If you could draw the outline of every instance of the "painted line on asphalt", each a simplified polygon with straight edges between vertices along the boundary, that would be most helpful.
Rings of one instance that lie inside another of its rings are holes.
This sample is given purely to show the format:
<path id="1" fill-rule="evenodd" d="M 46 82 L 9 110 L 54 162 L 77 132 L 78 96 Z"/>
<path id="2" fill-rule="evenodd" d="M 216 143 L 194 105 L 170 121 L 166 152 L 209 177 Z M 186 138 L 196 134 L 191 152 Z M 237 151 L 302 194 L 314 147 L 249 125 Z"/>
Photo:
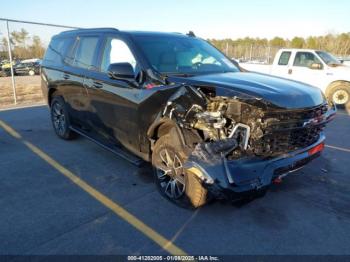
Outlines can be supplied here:
<path id="1" fill-rule="evenodd" d="M 325 147 L 338 150 L 345 152 L 346 152 L 350 153 L 350 149 L 340 147 L 329 145 L 325 145 Z"/>
<path id="2" fill-rule="evenodd" d="M 118 216 L 131 225 L 172 255 L 188 255 L 183 250 L 178 247 L 171 241 L 167 239 L 154 230 L 136 217 L 130 213 L 121 206 L 91 186 L 83 180 L 67 169 L 40 149 L 31 143 L 22 138 L 22 136 L 10 126 L 1 120 L 0 121 L 0 126 L 10 135 L 15 138 L 19 140 L 29 149 L 38 156 L 55 169 L 60 173 L 69 179 L 79 187 L 106 207 L 112 211 Z"/>

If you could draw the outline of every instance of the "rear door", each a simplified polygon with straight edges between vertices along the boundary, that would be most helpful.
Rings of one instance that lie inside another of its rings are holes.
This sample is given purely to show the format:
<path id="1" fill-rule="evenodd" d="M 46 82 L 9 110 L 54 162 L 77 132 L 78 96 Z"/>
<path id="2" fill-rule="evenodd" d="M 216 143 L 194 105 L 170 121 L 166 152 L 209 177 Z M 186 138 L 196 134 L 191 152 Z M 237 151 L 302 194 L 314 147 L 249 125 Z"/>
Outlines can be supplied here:
<path id="1" fill-rule="evenodd" d="M 65 60 L 66 64 L 64 68 L 62 76 L 65 87 L 64 86 L 65 91 L 66 101 L 69 107 L 69 113 L 73 123 L 75 126 L 85 129 L 89 129 L 90 127 L 87 120 L 87 113 L 89 106 L 89 100 L 87 91 L 84 85 L 84 80 L 87 75 L 96 68 L 95 64 L 97 51 L 96 51 L 99 44 L 100 38 L 98 35 L 81 35 L 76 38 L 74 46 Z"/>
<path id="2" fill-rule="evenodd" d="M 277 62 L 277 64 L 273 65 L 273 70 L 272 74 L 281 77 L 286 78 L 290 78 L 289 71 L 290 66 L 292 58 L 291 60 L 292 51 L 282 51 Z"/>

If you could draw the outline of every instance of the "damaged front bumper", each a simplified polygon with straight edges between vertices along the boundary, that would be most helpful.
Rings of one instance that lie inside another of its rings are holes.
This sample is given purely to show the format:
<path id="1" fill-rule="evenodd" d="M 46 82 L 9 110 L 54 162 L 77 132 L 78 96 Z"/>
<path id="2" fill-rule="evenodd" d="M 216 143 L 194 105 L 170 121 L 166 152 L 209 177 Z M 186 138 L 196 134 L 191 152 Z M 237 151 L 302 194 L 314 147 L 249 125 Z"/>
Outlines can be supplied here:
<path id="1" fill-rule="evenodd" d="M 278 157 L 271 158 L 253 157 L 249 157 L 233 160 L 229 160 L 223 156 L 215 156 L 211 154 L 206 154 L 201 151 L 195 150 L 188 159 L 184 167 L 190 172 L 194 173 L 202 182 L 205 187 L 217 198 L 221 198 L 232 199 L 243 194 L 256 192 L 269 186 L 275 178 L 280 178 L 302 167 L 309 162 L 319 156 L 323 148 L 325 137 L 322 132 L 317 142 L 309 146 L 299 150 L 284 154 Z"/>

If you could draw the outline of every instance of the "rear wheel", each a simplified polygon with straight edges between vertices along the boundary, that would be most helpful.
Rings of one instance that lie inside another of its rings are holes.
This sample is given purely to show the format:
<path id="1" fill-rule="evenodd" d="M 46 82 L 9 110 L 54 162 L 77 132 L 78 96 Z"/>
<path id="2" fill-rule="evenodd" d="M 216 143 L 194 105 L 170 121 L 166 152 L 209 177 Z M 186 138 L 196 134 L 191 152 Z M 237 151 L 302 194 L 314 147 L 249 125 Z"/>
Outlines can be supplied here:
<path id="1" fill-rule="evenodd" d="M 203 205 L 207 202 L 207 191 L 199 180 L 196 175 L 191 173 L 184 168 L 183 165 L 187 158 L 182 146 L 178 139 L 175 129 L 172 129 L 169 133 L 158 139 L 155 145 L 152 156 L 152 162 L 154 169 L 156 184 L 161 194 L 171 201 L 182 207 L 189 208 L 197 208 Z"/>
<path id="2" fill-rule="evenodd" d="M 333 86 L 330 91 L 328 97 L 331 101 L 334 101 L 334 103 L 340 105 L 344 105 L 350 102 L 350 87 L 341 83 L 338 83 Z"/>
<path id="3" fill-rule="evenodd" d="M 56 134 L 61 138 L 67 140 L 68 140 L 72 139 L 76 137 L 76 133 L 73 132 L 69 127 L 70 125 L 68 112 L 67 111 L 66 104 L 63 98 L 59 96 L 57 96 L 52 99 L 51 106 L 51 118 L 52 124 Z"/>

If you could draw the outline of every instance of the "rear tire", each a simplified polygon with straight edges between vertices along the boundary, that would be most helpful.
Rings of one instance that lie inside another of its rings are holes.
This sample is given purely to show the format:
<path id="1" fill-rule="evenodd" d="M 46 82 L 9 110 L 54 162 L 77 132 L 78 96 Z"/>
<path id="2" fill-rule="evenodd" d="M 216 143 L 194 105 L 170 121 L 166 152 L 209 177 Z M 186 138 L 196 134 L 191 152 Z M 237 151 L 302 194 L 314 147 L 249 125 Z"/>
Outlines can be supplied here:
<path id="1" fill-rule="evenodd" d="M 344 105 L 350 102 L 350 86 L 345 85 L 341 83 L 337 83 L 333 86 L 332 86 L 330 90 L 327 98 L 331 101 L 338 105 Z"/>
<path id="2" fill-rule="evenodd" d="M 69 117 L 65 101 L 64 100 L 61 96 L 55 96 L 57 97 L 53 97 L 51 104 L 51 119 L 54 130 L 57 136 L 65 140 L 70 140 L 76 137 L 78 135 L 70 129 L 70 124 Z"/>
<path id="3" fill-rule="evenodd" d="M 179 139 L 175 129 L 171 129 L 169 133 L 159 138 L 156 143 L 152 155 L 152 164 L 154 168 L 155 181 L 159 191 L 164 197 L 182 207 L 187 208 L 197 208 L 206 204 L 207 203 L 208 193 L 197 176 L 184 169 L 183 165 L 187 158 L 187 157 Z"/>

